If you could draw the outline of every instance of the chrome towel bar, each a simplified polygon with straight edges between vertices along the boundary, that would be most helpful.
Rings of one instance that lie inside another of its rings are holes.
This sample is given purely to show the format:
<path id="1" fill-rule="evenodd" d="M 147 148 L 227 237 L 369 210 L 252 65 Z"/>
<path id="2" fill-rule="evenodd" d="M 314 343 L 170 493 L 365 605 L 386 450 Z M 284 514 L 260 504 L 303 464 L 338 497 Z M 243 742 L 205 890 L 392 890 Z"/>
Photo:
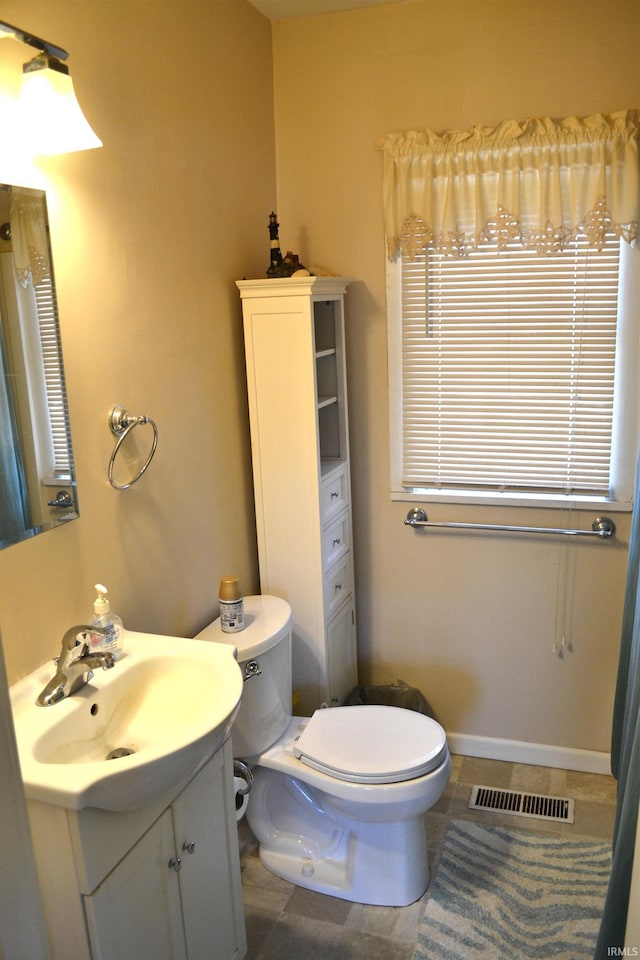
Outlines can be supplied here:
<path id="1" fill-rule="evenodd" d="M 611 538 L 615 533 L 616 528 L 613 520 L 608 517 L 597 517 L 593 522 L 590 530 L 519 526 L 462 522 L 429 521 L 426 512 L 421 508 L 413 508 L 408 513 L 404 523 L 409 526 L 416 527 L 425 527 L 448 528 L 483 530 L 501 532 L 512 532 L 528 534 L 548 534 L 595 537 L 602 539 Z"/>

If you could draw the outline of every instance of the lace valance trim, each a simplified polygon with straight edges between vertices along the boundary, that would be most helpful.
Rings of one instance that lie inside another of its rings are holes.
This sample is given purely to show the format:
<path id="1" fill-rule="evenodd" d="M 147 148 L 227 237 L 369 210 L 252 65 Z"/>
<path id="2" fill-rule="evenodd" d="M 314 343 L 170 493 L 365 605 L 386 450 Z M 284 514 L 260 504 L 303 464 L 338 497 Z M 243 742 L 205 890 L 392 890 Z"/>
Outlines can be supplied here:
<path id="1" fill-rule="evenodd" d="M 31 283 L 35 286 L 42 282 L 42 280 L 49 276 L 50 270 L 48 260 L 34 246 L 29 246 L 29 264 L 25 267 L 19 267 L 16 262 L 16 271 L 19 283 L 25 290 Z"/>
<path id="2" fill-rule="evenodd" d="M 429 130 L 390 134 L 380 143 L 384 153 L 383 207 L 389 259 L 401 252 L 410 254 L 430 245 L 449 255 L 462 255 L 492 237 L 502 246 L 511 241 L 547 254 L 563 249 L 579 235 L 587 236 L 589 244 L 601 247 L 606 233 L 612 231 L 629 242 L 637 240 L 640 217 L 640 110 L 627 110 L 608 115 L 596 114 L 585 118 L 508 120 L 493 128 L 476 125 L 468 130 L 439 133 Z"/>
<path id="3" fill-rule="evenodd" d="M 429 224 L 414 214 L 405 220 L 402 236 L 392 239 L 393 249 L 400 249 L 402 255 L 412 260 L 429 249 L 445 256 L 465 256 L 485 242 L 497 242 L 498 250 L 505 250 L 510 243 L 520 243 L 523 247 L 544 255 L 553 255 L 565 250 L 580 237 L 586 237 L 588 244 L 598 250 L 604 248 L 606 234 L 611 233 L 631 244 L 635 245 L 640 234 L 640 223 L 636 221 L 622 224 L 614 221 L 606 206 L 605 198 L 601 196 L 592 210 L 575 226 L 555 225 L 547 222 L 543 230 L 524 229 L 519 220 L 504 208 L 499 208 L 495 218 L 487 222 L 479 234 L 467 234 L 461 231 L 438 235 Z"/>
<path id="4" fill-rule="evenodd" d="M 18 188 L 13 188 L 11 199 L 11 222 L 12 246 L 17 276 L 22 287 L 27 288 L 31 283 L 36 284 L 51 273 L 48 253 L 48 238 L 43 198 L 39 196 L 34 197 Z"/>

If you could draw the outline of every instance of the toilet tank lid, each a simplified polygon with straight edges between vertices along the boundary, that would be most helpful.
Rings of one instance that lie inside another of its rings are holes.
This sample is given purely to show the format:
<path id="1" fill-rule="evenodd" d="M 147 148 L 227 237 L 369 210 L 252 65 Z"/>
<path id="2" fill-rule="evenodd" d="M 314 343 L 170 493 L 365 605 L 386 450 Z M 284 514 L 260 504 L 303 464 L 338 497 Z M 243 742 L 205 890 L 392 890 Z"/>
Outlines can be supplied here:
<path id="1" fill-rule="evenodd" d="M 274 646 L 290 632 L 292 624 L 292 613 L 290 605 L 281 598 L 268 595 L 254 595 L 244 597 L 244 630 L 233 633 L 222 632 L 219 617 L 197 634 L 196 639 L 202 639 L 236 646 L 238 662 L 242 662 L 256 658 Z"/>

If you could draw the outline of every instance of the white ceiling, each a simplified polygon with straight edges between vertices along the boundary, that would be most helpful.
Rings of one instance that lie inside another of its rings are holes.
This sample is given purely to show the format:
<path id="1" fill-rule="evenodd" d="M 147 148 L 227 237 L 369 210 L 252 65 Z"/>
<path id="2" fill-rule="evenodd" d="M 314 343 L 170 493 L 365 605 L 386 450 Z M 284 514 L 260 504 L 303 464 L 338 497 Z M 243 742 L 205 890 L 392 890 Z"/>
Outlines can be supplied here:
<path id="1" fill-rule="evenodd" d="M 250 0 L 253 6 L 257 8 L 262 14 L 273 20 L 284 19 L 331 12 L 341 12 L 353 9 L 400 2 L 402 0 Z"/>

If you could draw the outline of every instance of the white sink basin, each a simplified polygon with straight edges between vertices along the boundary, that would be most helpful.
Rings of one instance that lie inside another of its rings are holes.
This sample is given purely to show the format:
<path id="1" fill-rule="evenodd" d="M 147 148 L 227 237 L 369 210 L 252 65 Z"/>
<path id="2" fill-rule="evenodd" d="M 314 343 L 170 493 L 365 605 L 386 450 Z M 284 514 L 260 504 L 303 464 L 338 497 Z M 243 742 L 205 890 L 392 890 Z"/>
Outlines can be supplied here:
<path id="1" fill-rule="evenodd" d="M 124 638 L 125 656 L 110 670 L 97 669 L 92 680 L 70 697 L 50 706 L 35 705 L 37 696 L 55 672 L 55 665 L 48 663 L 14 685 L 10 691 L 22 774 L 27 798 L 77 810 L 90 806 L 108 810 L 130 810 L 152 802 L 176 786 L 180 786 L 225 742 L 238 709 L 242 692 L 242 676 L 231 645 L 126 631 Z"/>

